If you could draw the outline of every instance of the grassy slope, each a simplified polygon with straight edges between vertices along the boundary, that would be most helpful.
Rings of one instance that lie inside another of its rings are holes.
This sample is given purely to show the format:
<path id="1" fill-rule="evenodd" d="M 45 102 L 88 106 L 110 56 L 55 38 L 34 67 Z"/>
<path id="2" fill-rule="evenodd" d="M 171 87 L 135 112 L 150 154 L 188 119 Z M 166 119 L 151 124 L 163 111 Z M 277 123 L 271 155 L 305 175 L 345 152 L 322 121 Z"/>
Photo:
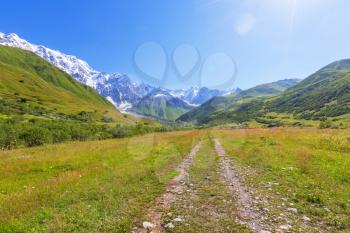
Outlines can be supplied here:
<path id="1" fill-rule="evenodd" d="M 281 206 L 282 198 L 285 198 L 284 203 L 298 209 L 300 215 L 310 217 L 312 224 L 323 222 L 323 229 L 330 228 L 327 232 L 350 232 L 350 205 L 349 201 L 350 191 L 350 174 L 349 170 L 350 162 L 350 144 L 349 131 L 339 130 L 293 129 L 258 129 L 254 130 L 220 130 L 212 131 L 212 135 L 220 139 L 227 152 L 235 162 L 241 166 L 243 173 L 247 171 L 249 165 L 249 174 L 240 174 L 246 177 L 246 181 L 257 189 L 257 193 L 262 197 L 269 196 L 270 204 L 275 207 L 269 210 L 276 209 L 276 215 L 287 212 Z"/>
<path id="2" fill-rule="evenodd" d="M 120 113 L 115 110 L 111 103 L 110 103 L 91 88 L 79 83 L 64 72 L 55 67 L 41 58 L 29 52 L 19 49 L 10 47 L 0 46 L 0 97 L 10 101 L 18 102 L 19 99 L 24 99 L 32 106 L 38 106 L 43 107 L 49 111 L 55 111 L 67 114 L 76 114 L 82 111 L 93 112 L 96 118 L 100 118 L 104 115 L 112 117 L 117 120 L 121 121 L 125 121 Z"/>
<path id="3" fill-rule="evenodd" d="M 340 115 L 350 113 L 350 60 L 340 60 L 329 65 L 318 71 L 284 93 L 279 97 L 272 101 L 266 106 L 273 111 L 295 113 L 313 116 L 324 116 L 331 117 Z"/>
<path id="4" fill-rule="evenodd" d="M 240 99 L 246 98 L 257 97 L 273 95 L 280 93 L 289 88 L 299 83 L 302 80 L 296 79 L 287 79 L 283 80 L 280 80 L 275 82 L 264 84 L 259 85 L 249 89 L 241 92 L 236 95 Z"/>
<path id="5" fill-rule="evenodd" d="M 164 191 L 166 182 L 175 175 L 174 168 L 191 149 L 201 135 L 199 131 L 191 132 L 178 132 L 158 134 L 151 134 L 140 137 L 126 139 L 52 145 L 36 148 L 0 152 L 0 232 L 130 232 L 130 227 L 135 219 L 140 219 L 155 197 Z"/>
<path id="6" fill-rule="evenodd" d="M 190 110 L 189 106 L 188 108 L 177 107 L 167 100 L 165 99 L 159 99 L 155 98 L 157 99 L 145 99 L 143 100 L 134 107 L 134 111 L 138 113 L 147 115 L 167 120 L 175 120 L 180 116 Z"/>

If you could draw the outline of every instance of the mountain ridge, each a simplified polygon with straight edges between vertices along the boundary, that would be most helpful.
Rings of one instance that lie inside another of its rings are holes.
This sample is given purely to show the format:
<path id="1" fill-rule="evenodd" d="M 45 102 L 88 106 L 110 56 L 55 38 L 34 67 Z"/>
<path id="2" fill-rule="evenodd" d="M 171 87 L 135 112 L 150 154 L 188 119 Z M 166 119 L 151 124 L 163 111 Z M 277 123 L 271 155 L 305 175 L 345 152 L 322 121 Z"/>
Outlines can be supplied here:
<path id="1" fill-rule="evenodd" d="M 265 98 L 273 96 L 291 87 L 301 81 L 298 79 L 284 79 L 277 81 L 258 85 L 254 87 L 235 93 L 229 95 L 223 96 L 214 97 L 205 103 L 198 107 L 188 112 L 181 116 L 176 120 L 180 121 L 191 122 L 198 124 L 205 124 L 211 121 L 215 120 L 216 113 L 234 109 L 237 105 L 248 102 L 254 99 L 261 98 Z"/>

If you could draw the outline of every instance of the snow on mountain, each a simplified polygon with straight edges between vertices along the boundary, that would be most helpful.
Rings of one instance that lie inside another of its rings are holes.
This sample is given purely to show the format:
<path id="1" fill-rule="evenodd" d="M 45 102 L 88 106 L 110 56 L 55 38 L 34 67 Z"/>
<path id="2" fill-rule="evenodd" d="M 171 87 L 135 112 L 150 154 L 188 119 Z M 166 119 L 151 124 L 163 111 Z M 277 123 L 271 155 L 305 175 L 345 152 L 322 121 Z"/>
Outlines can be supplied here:
<path id="1" fill-rule="evenodd" d="M 0 33 L 0 44 L 8 46 L 15 47 L 30 51 L 36 54 L 46 60 L 60 69 L 70 74 L 79 81 L 83 83 L 93 87 L 94 84 L 93 77 L 100 73 L 89 66 L 85 61 L 81 60 L 74 56 L 64 54 L 58 51 L 47 48 L 43 46 L 39 45 L 32 44 L 21 38 L 17 35 L 13 33 L 9 34 Z"/>
<path id="2" fill-rule="evenodd" d="M 174 90 L 170 90 L 170 93 L 175 96 L 182 99 L 183 100 L 192 105 L 197 105 L 197 106 L 202 104 L 210 99 L 215 96 L 220 96 L 224 95 L 228 93 L 228 91 L 219 90 L 215 89 L 210 89 L 206 87 L 192 87 L 188 89 Z"/>
<path id="3" fill-rule="evenodd" d="M 139 102 L 142 98 L 154 89 L 152 86 L 145 84 L 141 82 L 135 82 L 131 80 L 128 76 L 124 74 L 114 73 L 111 74 L 107 73 L 100 73 L 96 78 L 97 82 L 95 88 L 102 95 L 113 101 L 120 111 L 126 112 L 132 108 L 132 106 Z"/>
<path id="4" fill-rule="evenodd" d="M 13 33 L 9 34 L 0 33 L 0 45 L 10 46 L 19 48 L 30 51 L 36 54 L 62 70 L 68 73 L 80 82 L 89 86 L 97 90 L 101 95 L 105 97 L 121 111 L 126 112 L 139 102 L 144 97 L 156 88 L 141 82 L 133 82 L 127 75 L 118 73 L 107 73 L 96 71 L 86 62 L 74 56 L 65 54 L 59 51 L 51 49 L 41 45 L 32 44 Z M 188 89 L 178 90 L 163 90 L 192 106 L 196 106 L 205 102 L 215 96 L 228 94 L 227 92 L 219 90 L 211 89 L 204 87 L 192 87 Z"/>

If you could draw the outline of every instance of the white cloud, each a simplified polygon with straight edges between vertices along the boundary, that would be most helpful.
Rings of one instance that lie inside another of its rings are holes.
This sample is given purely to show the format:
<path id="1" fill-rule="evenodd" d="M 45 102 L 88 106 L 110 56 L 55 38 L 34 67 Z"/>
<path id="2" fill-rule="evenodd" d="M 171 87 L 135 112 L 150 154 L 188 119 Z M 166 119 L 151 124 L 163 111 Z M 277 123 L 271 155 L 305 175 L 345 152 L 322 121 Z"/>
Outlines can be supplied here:
<path id="1" fill-rule="evenodd" d="M 248 13 L 241 15 L 236 21 L 235 25 L 234 26 L 235 32 L 242 36 L 247 34 L 253 29 L 255 22 L 256 21 L 254 16 L 252 14 Z"/>

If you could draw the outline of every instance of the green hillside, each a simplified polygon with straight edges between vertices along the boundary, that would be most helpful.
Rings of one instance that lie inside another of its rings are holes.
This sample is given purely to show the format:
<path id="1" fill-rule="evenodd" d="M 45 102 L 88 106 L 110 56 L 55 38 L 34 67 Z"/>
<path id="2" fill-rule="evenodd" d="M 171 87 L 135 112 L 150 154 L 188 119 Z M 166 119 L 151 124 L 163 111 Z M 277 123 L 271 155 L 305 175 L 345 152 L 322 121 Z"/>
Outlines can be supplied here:
<path id="1" fill-rule="evenodd" d="M 59 115 L 67 115 L 65 116 L 88 114 L 95 120 L 99 120 L 105 117 L 110 117 L 116 120 L 124 121 L 122 115 L 104 98 L 91 88 L 81 84 L 64 72 L 55 67 L 41 58 L 29 52 L 19 49 L 0 45 L 0 111 L 3 115 L 22 114 L 29 114 L 46 116 Z"/>
<path id="2" fill-rule="evenodd" d="M 258 97 L 273 95 L 280 93 L 291 87 L 296 85 L 297 84 L 302 80 L 299 79 L 283 79 L 285 80 L 281 80 L 274 82 L 259 85 L 241 92 L 237 94 L 237 97 L 241 99 L 243 98 Z"/>
<path id="3" fill-rule="evenodd" d="M 143 98 L 133 109 L 137 113 L 145 115 L 164 120 L 168 120 L 173 121 L 177 119 L 178 117 L 192 109 L 192 107 L 180 99 L 173 96 L 164 91 L 160 90 L 156 90 L 151 93 Z"/>
<path id="4" fill-rule="evenodd" d="M 313 74 L 297 85 L 284 92 L 281 96 L 268 103 L 267 106 L 270 111 L 283 112 L 298 114 L 303 118 L 312 119 L 310 118 L 317 119 L 321 117 L 332 117 L 350 113 L 350 59 L 346 60 L 342 60 L 332 63 Z"/>
<path id="5" fill-rule="evenodd" d="M 178 118 L 179 121 L 192 122 L 196 124 L 206 124 L 211 123 L 218 124 L 233 120 L 232 119 L 232 114 L 235 114 L 234 120 L 245 119 L 247 115 L 251 114 L 251 111 L 255 111 L 255 101 L 259 100 L 276 95 L 298 83 L 301 80 L 295 79 L 286 79 L 275 82 L 259 85 L 255 87 L 245 90 L 236 94 L 220 97 L 215 97 L 198 107 L 192 110 Z M 242 111 L 238 113 L 234 112 L 239 109 L 242 109 Z"/>
<path id="6" fill-rule="evenodd" d="M 178 119 L 182 121 L 188 121 L 200 124 L 221 125 L 219 124 L 256 122 L 256 123 L 270 126 L 289 125 L 293 125 L 297 126 L 306 125 L 314 126 L 319 124 L 323 127 L 345 127 L 349 125 L 347 121 L 350 111 L 350 60 L 341 60 L 330 64 L 318 71 L 299 83 L 278 94 L 272 94 L 273 91 L 265 91 L 263 95 L 255 90 L 261 90 L 262 85 L 243 92 L 237 95 L 218 98 L 214 98 L 201 106 L 185 114 Z M 272 90 L 268 88 L 262 88 L 266 90 Z"/>

